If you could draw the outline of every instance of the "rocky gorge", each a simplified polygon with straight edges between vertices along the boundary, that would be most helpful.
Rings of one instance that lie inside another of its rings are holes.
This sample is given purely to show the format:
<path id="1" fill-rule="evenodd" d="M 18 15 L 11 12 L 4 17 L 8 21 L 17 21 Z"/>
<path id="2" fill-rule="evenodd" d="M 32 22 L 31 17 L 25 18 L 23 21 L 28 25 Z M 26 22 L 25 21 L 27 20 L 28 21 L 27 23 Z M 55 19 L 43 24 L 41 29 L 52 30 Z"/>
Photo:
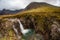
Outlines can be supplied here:
<path id="1" fill-rule="evenodd" d="M 49 17 L 45 17 L 45 16 L 34 15 L 32 16 L 32 15 L 24 15 L 24 16 L 19 18 L 18 16 L 17 18 L 5 18 L 2 20 L 2 19 L 0 19 L 0 38 L 4 37 L 4 36 L 10 36 L 13 37 L 14 40 L 16 36 L 16 40 L 17 40 L 17 36 L 18 36 L 18 38 L 21 38 L 24 35 L 22 33 L 19 25 L 21 25 L 21 24 L 19 24 L 19 22 L 16 21 L 18 18 L 21 22 L 24 28 L 24 29 L 31 29 L 34 30 L 34 33 L 35 35 L 41 35 L 43 37 L 41 38 L 42 40 L 60 40 L 59 36 L 60 37 L 60 21 L 59 18 L 57 16 L 49 16 Z M 13 20 L 14 22 L 10 21 L 10 19 L 16 19 L 15 21 Z M 33 36 L 31 40 L 33 40 Z M 13 27 L 13 24 L 15 27 Z M 16 29 L 14 30 L 14 28 Z M 10 34 L 9 32 L 11 32 Z M 40 40 L 39 38 L 38 40 Z M 17 30 L 15 31 L 15 30 Z M 16 32 L 18 32 L 16 33 Z M 31 35 L 32 36 L 32 35 Z M 8 39 L 7 40 L 8 40 Z M 19 39 L 20 40 L 20 39 Z M 21 39 L 22 40 L 22 39 Z"/>

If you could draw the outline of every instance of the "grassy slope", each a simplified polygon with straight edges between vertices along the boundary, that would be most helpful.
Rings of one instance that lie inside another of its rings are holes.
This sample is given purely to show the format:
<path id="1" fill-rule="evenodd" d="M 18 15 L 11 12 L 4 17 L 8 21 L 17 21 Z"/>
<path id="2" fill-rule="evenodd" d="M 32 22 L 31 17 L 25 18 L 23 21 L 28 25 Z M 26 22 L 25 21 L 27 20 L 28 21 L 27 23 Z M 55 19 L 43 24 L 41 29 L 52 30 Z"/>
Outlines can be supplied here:
<path id="1" fill-rule="evenodd" d="M 2 15 L 1 14 L 0 19 L 4 20 L 6 18 L 23 18 L 30 17 L 38 19 L 36 21 L 37 23 L 39 27 L 38 28 L 40 27 L 40 30 L 43 31 L 44 31 L 43 27 L 44 26 L 43 23 L 45 21 L 45 17 L 48 17 L 46 18 L 51 19 L 53 17 L 57 17 L 57 20 L 60 20 L 60 8 L 53 7 L 49 6 L 50 7 L 46 6 L 47 7 L 41 7 L 34 9 L 25 11 L 17 14 L 11 15 Z M 5 38 L 1 39 L 4 40 L 8 40 Z M 41 27 L 39 25 L 43 26 Z M 13 39 L 12 38 L 12 40 L 13 40 Z"/>
<path id="2" fill-rule="evenodd" d="M 14 16 L 18 17 L 18 15 L 20 16 L 27 13 L 30 14 L 34 15 L 35 13 L 38 14 L 44 15 L 47 14 L 45 15 L 49 14 L 49 15 L 53 13 L 53 14 L 56 13 L 60 13 L 60 8 L 56 7 L 48 6 L 42 6 L 44 7 L 40 7 L 35 9 L 29 10 L 23 12 L 17 13 L 19 14 L 8 15 L 2 15 L 1 14 L 0 19 L 2 18 L 6 18 L 9 17 L 7 18 L 12 17 L 16 17 Z M 42 14 L 43 12 L 44 14 Z M 41 14 L 41 12 L 42 12 L 42 13 Z M 45 12 L 46 13 L 44 13 L 44 12 Z"/>

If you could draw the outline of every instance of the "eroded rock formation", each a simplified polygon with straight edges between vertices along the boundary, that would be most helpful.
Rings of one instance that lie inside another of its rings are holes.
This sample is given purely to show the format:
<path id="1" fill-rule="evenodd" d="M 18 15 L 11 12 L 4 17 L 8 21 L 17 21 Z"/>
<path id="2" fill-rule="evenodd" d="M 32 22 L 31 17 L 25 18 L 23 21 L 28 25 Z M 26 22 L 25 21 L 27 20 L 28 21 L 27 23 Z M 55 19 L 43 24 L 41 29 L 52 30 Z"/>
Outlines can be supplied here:
<path id="1" fill-rule="evenodd" d="M 44 37 L 41 39 L 45 40 L 60 40 L 60 22 L 56 17 L 52 17 L 48 18 L 49 17 L 43 17 L 41 20 L 40 16 L 33 17 L 29 16 L 27 17 L 22 17 L 24 18 L 20 17 L 22 18 L 17 18 L 18 19 L 20 20 L 24 27 L 24 29 L 31 29 L 35 30 L 35 34 L 39 34 L 43 36 Z M 6 18 L 3 20 L 1 20 L 0 25 L 0 29 L 1 33 L 0 34 L 2 34 L 2 36 L 7 34 L 8 36 L 8 31 L 11 30 L 13 30 L 14 33 L 16 32 L 14 31 L 12 26 L 13 26 L 14 23 L 15 27 L 18 31 L 18 35 L 21 36 L 22 36 L 22 34 L 20 30 L 21 30 L 19 27 L 19 23 L 17 21 L 13 22 L 12 22 L 8 20 L 9 18 L 6 19 Z M 32 40 L 34 38 L 30 39 Z M 16 18 L 12 18 L 15 19 L 16 19 Z M 11 17 L 10 19 L 12 19 Z M 36 19 L 36 17 L 37 17 L 37 18 Z M 39 18 L 40 18 L 40 19 L 39 20 Z M 17 34 L 15 34 L 15 35 L 16 35 Z"/>

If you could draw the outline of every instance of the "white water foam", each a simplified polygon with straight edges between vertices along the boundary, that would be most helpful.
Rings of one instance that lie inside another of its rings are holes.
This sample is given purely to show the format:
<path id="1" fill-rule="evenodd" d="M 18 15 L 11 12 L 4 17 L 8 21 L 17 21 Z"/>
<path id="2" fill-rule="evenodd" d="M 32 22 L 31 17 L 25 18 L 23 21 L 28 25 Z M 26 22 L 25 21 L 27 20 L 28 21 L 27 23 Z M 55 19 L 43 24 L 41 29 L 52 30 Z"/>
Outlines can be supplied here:
<path id="1" fill-rule="evenodd" d="M 20 27 L 18 28 L 20 28 L 23 35 L 24 35 L 30 31 L 30 29 L 24 29 L 24 28 L 20 20 L 16 18 L 17 19 L 10 19 L 8 20 L 13 22 L 17 21 L 18 22 Z M 14 25 L 13 25 L 14 31 L 18 34 L 17 30 L 14 28 Z"/>

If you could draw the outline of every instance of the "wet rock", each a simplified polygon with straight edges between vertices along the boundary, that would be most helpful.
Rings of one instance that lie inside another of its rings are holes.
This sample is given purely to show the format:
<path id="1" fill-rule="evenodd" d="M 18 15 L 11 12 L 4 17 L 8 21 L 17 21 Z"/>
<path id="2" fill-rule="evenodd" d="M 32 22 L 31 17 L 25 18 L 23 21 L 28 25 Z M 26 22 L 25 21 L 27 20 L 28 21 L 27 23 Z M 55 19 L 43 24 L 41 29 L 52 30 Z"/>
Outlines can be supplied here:
<path id="1" fill-rule="evenodd" d="M 52 23 L 51 28 L 52 26 L 51 31 L 52 40 L 60 40 L 60 39 L 59 36 L 60 38 L 60 33 L 59 28 L 60 30 L 60 25 L 57 21 L 53 21 L 53 25 Z"/>

